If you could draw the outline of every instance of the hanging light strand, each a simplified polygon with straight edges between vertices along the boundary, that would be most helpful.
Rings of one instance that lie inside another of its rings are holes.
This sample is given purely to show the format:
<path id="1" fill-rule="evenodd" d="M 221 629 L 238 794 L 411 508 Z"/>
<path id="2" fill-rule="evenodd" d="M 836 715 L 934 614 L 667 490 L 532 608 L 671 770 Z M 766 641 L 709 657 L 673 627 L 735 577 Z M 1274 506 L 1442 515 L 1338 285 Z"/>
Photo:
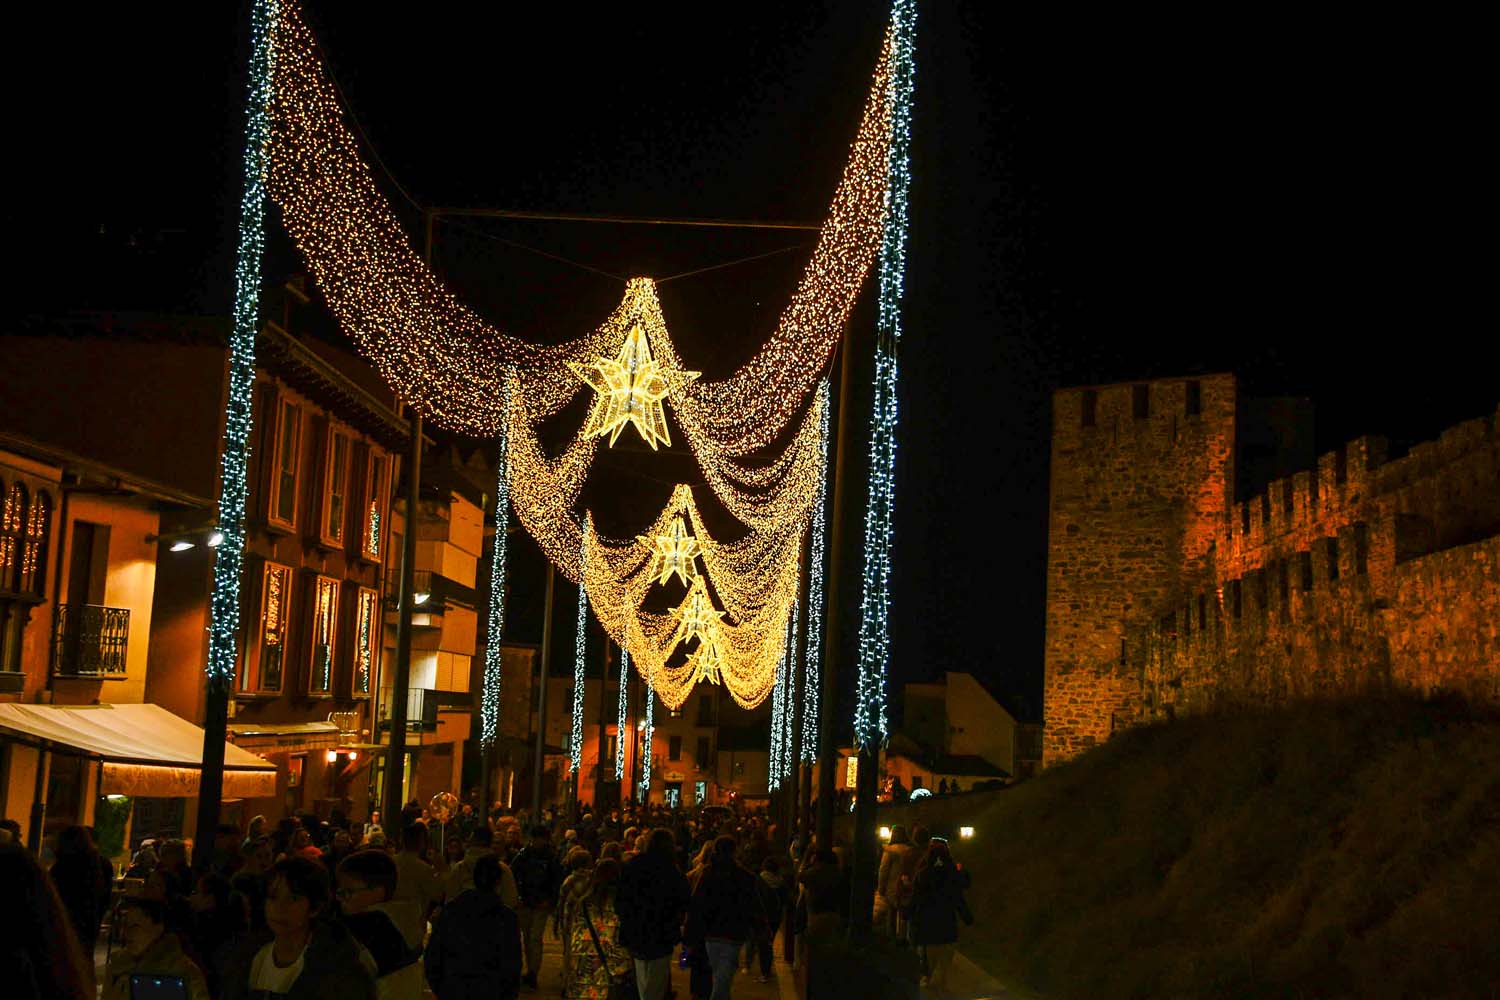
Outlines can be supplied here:
<path id="1" fill-rule="evenodd" d="M 238 235 L 226 413 L 218 519 L 222 541 L 215 551 L 207 672 L 210 684 L 229 685 L 235 677 L 245 539 L 245 522 L 248 487 L 247 469 L 255 372 L 255 346 L 259 313 L 262 260 L 264 255 L 266 194 L 264 184 L 270 128 L 268 111 L 275 57 L 272 32 L 277 16 L 278 0 L 261 0 L 252 6 L 252 37 L 242 203 Z"/>
<path id="2" fill-rule="evenodd" d="M 588 610 L 588 593 L 581 581 L 579 587 L 575 646 L 574 683 L 573 687 L 570 752 L 571 765 L 576 774 L 582 763 L 584 701 L 586 670 L 586 630 Z M 587 536 L 585 532 L 584 548 L 579 559 L 585 567 L 588 561 Z"/>
<path id="3" fill-rule="evenodd" d="M 826 512 L 831 389 L 826 378 L 820 383 L 818 391 L 822 403 L 820 425 L 820 465 L 817 491 L 811 527 L 804 679 L 803 718 L 800 757 L 804 763 L 815 763 L 819 748 L 819 726 L 826 547 Z"/>
<path id="4" fill-rule="evenodd" d="M 500 433 L 494 514 L 495 530 L 493 543 L 483 682 L 481 697 L 481 748 L 487 752 L 494 746 L 498 735 L 503 658 L 502 650 L 505 610 L 505 589 L 507 565 L 509 512 L 510 506 L 507 464 L 507 437 L 502 423 Z"/>
<path id="5" fill-rule="evenodd" d="M 621 644 L 621 662 L 620 667 L 617 718 L 617 732 L 614 767 L 616 781 L 623 781 L 625 763 L 624 742 L 627 737 L 628 695 L 628 685 L 630 673 L 630 661 L 628 647 Z"/>
<path id="6" fill-rule="evenodd" d="M 786 672 L 786 658 L 784 654 L 777 663 L 772 694 L 771 722 L 770 727 L 770 743 L 768 753 L 768 789 L 773 792 L 780 788 L 782 779 L 782 744 L 784 737 L 783 718 L 787 711 L 782 680 Z"/>
<path id="7" fill-rule="evenodd" d="M 653 756 L 654 712 L 655 691 L 652 676 L 648 671 L 646 677 L 647 683 L 644 719 L 644 729 L 642 771 L 640 783 L 641 798 L 643 802 L 648 800 L 652 779 L 651 773 Z"/>
<path id="8" fill-rule="evenodd" d="M 870 450 L 870 489 L 865 520 L 865 561 L 863 570 L 856 712 L 854 723 L 856 741 L 862 748 L 882 741 L 887 734 L 886 677 L 889 660 L 889 621 L 892 529 L 894 513 L 898 359 L 907 237 L 911 98 L 914 84 L 914 0 L 894 0 L 890 88 L 891 135 L 886 192 L 888 210 L 880 248 L 875 385 Z"/>
<path id="9" fill-rule="evenodd" d="M 798 602 L 794 600 L 789 623 L 783 684 L 783 702 L 786 707 L 783 712 L 783 737 L 780 743 L 781 755 L 781 771 L 783 781 L 789 780 L 798 755 L 798 749 L 795 743 L 795 701 L 797 666 L 797 640 L 799 612 Z"/>

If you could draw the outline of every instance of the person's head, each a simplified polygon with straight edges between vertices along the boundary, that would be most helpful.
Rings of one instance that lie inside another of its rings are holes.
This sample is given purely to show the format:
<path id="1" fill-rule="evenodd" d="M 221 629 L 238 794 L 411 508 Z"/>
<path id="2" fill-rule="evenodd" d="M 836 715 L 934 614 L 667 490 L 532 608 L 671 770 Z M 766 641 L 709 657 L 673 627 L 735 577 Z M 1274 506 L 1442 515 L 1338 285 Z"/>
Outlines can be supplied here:
<path id="1" fill-rule="evenodd" d="M 623 854 L 623 845 L 618 841 L 610 841 L 601 846 L 600 853 L 600 859 L 610 858 L 618 861 L 622 860 Z"/>
<path id="2" fill-rule="evenodd" d="M 135 854 L 132 859 L 132 866 L 147 870 L 154 869 L 158 863 L 158 858 L 156 850 L 149 846 L 142 846 Z"/>
<path id="3" fill-rule="evenodd" d="M 596 904 L 602 904 L 606 895 L 612 890 L 618 881 L 621 870 L 621 864 L 611 859 L 605 859 L 595 865 L 590 877 L 589 888 L 589 895 Z"/>
<path id="4" fill-rule="evenodd" d="M 908 845 L 911 843 L 907 829 L 904 825 L 898 824 L 892 826 L 891 830 L 890 845 Z"/>
<path id="5" fill-rule="evenodd" d="M 477 826 L 470 834 L 468 840 L 468 846 L 472 848 L 490 848 L 493 843 L 493 835 L 491 830 L 486 826 Z"/>
<path id="6" fill-rule="evenodd" d="M 571 873 L 590 867 L 593 863 L 593 859 L 587 849 L 580 847 L 575 847 L 567 854 L 565 865 Z"/>
<path id="7" fill-rule="evenodd" d="M 781 867 L 780 859 L 775 854 L 769 854 L 764 859 L 762 863 L 762 870 L 773 875 L 779 874 Z"/>
<path id="8" fill-rule="evenodd" d="M 310 933 L 313 919 L 326 909 L 330 895 L 328 875 L 325 868 L 317 862 L 301 856 L 293 856 L 281 860 L 273 867 L 265 904 L 266 923 L 277 938 L 295 939 Z"/>
<path id="9" fill-rule="evenodd" d="M 332 847 L 336 853 L 341 853 L 346 852 L 351 849 L 352 841 L 348 832 L 343 829 L 337 829 L 332 839 Z"/>
<path id="10" fill-rule="evenodd" d="M 215 828 L 213 849 L 225 854 L 234 854 L 242 838 L 239 827 L 231 823 L 221 823 Z"/>
<path id="11" fill-rule="evenodd" d="M 186 843 L 180 839 L 169 839 L 161 844 L 158 853 L 160 867 L 175 870 L 185 867 L 187 863 L 187 850 Z"/>
<path id="12" fill-rule="evenodd" d="M 166 915 L 166 904 L 160 900 L 142 897 L 127 897 L 121 902 L 119 913 L 122 929 L 123 947 L 127 954 L 137 958 L 142 955 L 165 933 Z"/>
<path id="13" fill-rule="evenodd" d="M 530 832 L 531 840 L 531 845 L 538 848 L 547 846 L 550 842 L 550 832 L 546 826 L 538 824 L 532 827 Z"/>
<path id="14" fill-rule="evenodd" d="M 473 870 L 474 888 L 481 893 L 495 893 L 502 879 L 503 871 L 502 864 L 497 856 L 493 854 L 486 854 L 476 860 Z"/>
<path id="15" fill-rule="evenodd" d="M 264 815 L 256 815 L 250 821 L 247 832 L 247 839 L 254 839 L 266 835 L 268 822 Z"/>
<path id="16" fill-rule="evenodd" d="M 420 855 L 425 853 L 428 842 L 428 833 L 424 824 L 414 823 L 403 827 L 401 835 L 401 846 L 403 851 Z"/>
<path id="17" fill-rule="evenodd" d="M 712 863 L 718 865 L 733 864 L 737 846 L 735 838 L 728 835 L 722 835 L 713 841 L 713 848 L 711 858 Z"/>
<path id="18" fill-rule="evenodd" d="M 511 850 L 519 850 L 524 844 L 524 839 L 521 824 L 514 822 L 507 825 L 505 833 L 505 843 Z"/>
<path id="19" fill-rule="evenodd" d="M 292 837 L 290 844 L 290 850 L 295 851 L 304 849 L 312 844 L 312 837 L 308 830 L 304 828 L 300 828 L 295 831 Z"/>
<path id="20" fill-rule="evenodd" d="M 930 868 L 943 867 L 951 867 L 953 860 L 946 838 L 932 837 L 923 860 L 922 864 Z"/>
<path id="21" fill-rule="evenodd" d="M 659 827 L 652 830 L 647 838 L 646 853 L 665 860 L 673 860 L 676 855 L 676 840 L 672 831 L 664 827 Z"/>
<path id="22" fill-rule="evenodd" d="M 463 841 L 459 834 L 455 833 L 447 836 L 444 845 L 444 857 L 449 863 L 461 860 L 465 852 Z"/>
<path id="23" fill-rule="evenodd" d="M 66 828 L 57 836 L 56 853 L 59 858 L 74 856 L 85 856 L 94 852 L 94 844 L 88 828 L 82 826 L 74 825 Z"/>
<path id="24" fill-rule="evenodd" d="M 240 848 L 241 870 L 249 874 L 263 874 L 270 869 L 273 859 L 270 840 L 263 836 L 245 842 Z"/>
<path id="25" fill-rule="evenodd" d="M 336 876 L 338 897 L 342 910 L 347 913 L 360 913 L 372 906 L 389 901 L 394 894 L 397 882 L 396 862 L 383 850 L 367 849 L 351 854 L 339 863 Z"/>
<path id="26" fill-rule="evenodd" d="M 912 844 L 919 851 L 925 851 L 929 845 L 931 838 L 931 833 L 925 826 L 917 825 L 912 832 Z"/>

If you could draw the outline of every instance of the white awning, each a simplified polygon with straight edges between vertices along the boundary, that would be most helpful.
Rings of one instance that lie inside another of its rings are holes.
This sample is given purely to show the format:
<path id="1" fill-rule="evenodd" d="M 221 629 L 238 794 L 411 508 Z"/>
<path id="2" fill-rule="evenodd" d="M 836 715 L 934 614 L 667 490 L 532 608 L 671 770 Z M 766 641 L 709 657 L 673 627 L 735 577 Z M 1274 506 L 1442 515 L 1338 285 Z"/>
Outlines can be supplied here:
<path id="1" fill-rule="evenodd" d="M 202 767 L 204 730 L 153 704 L 129 704 L 72 706 L 5 703 L 0 704 L 0 736 L 99 759 L 104 763 L 100 793 L 169 797 L 195 796 Z M 224 764 L 224 797 L 239 798 L 274 796 L 276 786 L 275 766 L 226 742 Z"/>
<path id="2" fill-rule="evenodd" d="M 253 723 L 230 719 L 227 728 L 234 745 L 247 750 L 270 753 L 281 753 L 338 748 L 343 745 L 343 735 L 338 725 L 330 722 L 276 723 Z"/>

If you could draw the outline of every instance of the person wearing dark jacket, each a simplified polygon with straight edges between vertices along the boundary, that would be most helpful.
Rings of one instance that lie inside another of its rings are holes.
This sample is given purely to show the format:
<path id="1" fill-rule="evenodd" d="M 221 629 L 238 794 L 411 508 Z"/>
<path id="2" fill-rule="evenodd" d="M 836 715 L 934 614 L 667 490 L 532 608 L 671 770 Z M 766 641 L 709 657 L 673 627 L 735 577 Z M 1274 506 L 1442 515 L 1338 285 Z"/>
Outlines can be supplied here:
<path id="1" fill-rule="evenodd" d="M 50 871 L 51 878 L 70 916 L 87 960 L 92 964 L 95 946 L 104 914 L 109 904 L 113 871 L 108 861 L 99 856 L 87 827 L 71 826 L 62 831 L 57 840 L 57 859 Z"/>
<path id="2" fill-rule="evenodd" d="M 234 972 L 226 975 L 220 1000 L 377 1000 L 373 961 L 344 926 L 325 917 L 330 905 L 329 877 L 321 864 L 304 857 L 288 857 L 277 863 L 272 870 L 266 902 L 266 919 L 274 938 L 253 952 Z"/>
<path id="3" fill-rule="evenodd" d="M 492 855 L 478 859 L 474 866 L 474 886 L 449 902 L 435 919 L 424 957 L 427 980 L 439 1000 L 515 1000 L 520 989 L 521 945 L 517 917 L 501 900 L 496 890 L 503 874 L 500 860 Z"/>
<path id="4" fill-rule="evenodd" d="M 707 866 L 700 876 L 690 901 L 688 921 L 689 936 L 704 941 L 713 979 L 712 1000 L 728 1000 L 739 954 L 746 942 L 752 940 L 770 920 L 764 912 L 757 877 L 739 865 L 735 860 L 736 845 L 734 837 L 725 835 L 716 840 Z"/>
<path id="5" fill-rule="evenodd" d="M 556 902 L 563 878 L 562 866 L 551 845 L 549 832 L 543 825 L 532 828 L 532 842 L 514 857 L 511 867 L 520 899 L 520 906 L 517 912 L 525 954 L 526 973 L 522 982 L 534 990 L 537 986 L 537 978 L 542 962 L 542 945 L 543 933 Z"/>
<path id="6" fill-rule="evenodd" d="M 973 920 L 963 894 L 970 884 L 970 876 L 954 862 L 945 840 L 933 838 L 924 857 L 917 867 L 911 916 L 911 939 L 925 951 L 928 978 L 926 984 L 936 993 L 946 992 L 948 970 L 951 965 L 958 936 L 958 920 L 961 916 L 968 924 Z"/>
<path id="7" fill-rule="evenodd" d="M 682 922 L 688 908 L 690 889 L 687 879 L 676 866 L 676 841 L 670 829 L 658 828 L 650 834 L 647 850 L 624 865 L 615 904 L 619 919 L 619 943 L 629 950 L 634 960 L 637 986 L 641 1000 L 662 1000 L 669 986 L 672 952 L 681 935 Z"/>
<path id="8" fill-rule="evenodd" d="M 394 893 L 398 877 L 395 861 L 385 851 L 368 849 L 350 854 L 340 863 L 336 873 L 339 903 L 344 925 L 370 954 L 376 965 L 377 989 L 380 1000 L 423 1000 L 423 981 L 417 951 L 408 946 L 405 936 L 385 909 Z"/>

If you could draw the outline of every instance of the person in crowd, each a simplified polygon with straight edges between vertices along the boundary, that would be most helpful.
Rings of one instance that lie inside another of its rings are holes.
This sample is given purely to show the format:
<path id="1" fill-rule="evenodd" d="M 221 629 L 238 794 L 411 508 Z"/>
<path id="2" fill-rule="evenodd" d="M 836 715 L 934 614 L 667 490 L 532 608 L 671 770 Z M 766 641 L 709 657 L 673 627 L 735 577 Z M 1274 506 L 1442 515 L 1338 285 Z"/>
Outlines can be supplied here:
<path id="1" fill-rule="evenodd" d="M 92 958 L 103 917 L 109 905 L 113 874 L 113 867 L 99 855 L 88 829 L 81 826 L 70 826 L 62 831 L 57 840 L 57 859 L 51 869 L 51 878 L 69 914 L 85 956 Z"/>
<path id="2" fill-rule="evenodd" d="M 376 966 L 378 1000 L 421 1000 L 424 987 L 417 949 L 411 947 L 387 909 L 394 895 L 398 880 L 396 862 L 384 851 L 368 849 L 350 854 L 339 865 L 336 872 L 337 895 L 344 925 L 370 954 Z"/>
<path id="3" fill-rule="evenodd" d="M 895 900 L 896 916 L 896 935 L 898 940 L 910 940 L 910 916 L 914 896 L 916 871 L 919 863 L 925 857 L 932 836 L 925 826 L 918 825 L 912 829 L 912 849 L 904 855 L 896 882 Z"/>
<path id="4" fill-rule="evenodd" d="M 144 882 L 149 879 L 156 867 L 158 862 L 156 850 L 148 844 L 143 844 L 134 854 L 131 861 L 124 874 L 128 878 L 140 879 Z"/>
<path id="5" fill-rule="evenodd" d="M 185 986 L 187 1000 L 208 1000 L 213 994 L 203 973 L 184 951 L 177 936 L 166 928 L 166 909 L 163 901 L 142 897 L 126 898 L 117 912 L 122 925 L 122 945 L 110 956 L 103 982 L 101 1000 L 132 1000 L 132 977 L 136 975 L 180 978 Z"/>
<path id="6" fill-rule="evenodd" d="M 401 850 L 394 859 L 397 871 L 397 883 L 390 910 L 408 945 L 418 949 L 425 937 L 427 921 L 435 905 L 441 900 L 443 893 L 442 883 L 425 858 L 428 845 L 427 827 L 418 823 L 407 826 L 402 832 Z"/>
<path id="7" fill-rule="evenodd" d="M 762 908 L 757 878 L 736 862 L 736 840 L 725 834 L 714 841 L 707 867 L 700 876 L 691 898 L 687 922 L 693 937 L 702 939 L 712 971 L 713 985 L 711 1000 L 730 1000 L 733 977 L 738 965 L 738 957 L 746 942 L 754 938 L 768 919 Z"/>
<path id="8" fill-rule="evenodd" d="M 807 864 L 797 878 L 798 894 L 796 926 L 798 930 L 797 951 L 797 965 L 804 966 L 810 944 L 835 941 L 841 937 L 847 917 L 850 895 L 850 885 L 847 873 L 842 870 L 838 856 L 833 850 L 819 848 L 815 846 L 808 855 Z"/>
<path id="9" fill-rule="evenodd" d="M 220 992 L 220 981 L 232 957 L 249 932 L 248 902 L 233 890 L 230 880 L 218 872 L 211 869 L 197 880 L 195 891 L 188 899 L 192 922 L 189 935 L 193 954 L 203 971 L 211 994 L 216 995 Z"/>
<path id="10" fill-rule="evenodd" d="M 473 874 L 474 866 L 479 858 L 487 856 L 497 857 L 493 849 L 493 835 L 486 825 L 476 828 L 470 836 L 468 849 L 459 861 L 453 865 L 444 881 L 445 897 L 451 900 L 474 885 Z M 511 869 L 501 862 L 502 874 L 497 888 L 502 902 L 513 911 L 517 910 L 521 903 L 516 881 Z"/>
<path id="11" fill-rule="evenodd" d="M 676 839 L 669 829 L 657 828 L 650 833 L 646 850 L 622 867 L 616 905 L 619 921 L 618 941 L 633 957 L 636 982 L 641 1000 L 662 1000 L 669 985 L 673 949 L 681 938 L 681 930 L 691 893 L 687 879 L 676 866 Z"/>
<path id="12" fill-rule="evenodd" d="M 91 964 L 86 962 L 69 914 L 47 874 L 32 855 L 15 840 L 0 846 L 0 897 L 6 904 L 0 907 L 0 969 L 5 969 L 5 995 L 23 1000 L 95 1000 L 96 994 Z"/>
<path id="13" fill-rule="evenodd" d="M 771 853 L 762 861 L 758 888 L 761 907 L 766 916 L 766 923 L 758 928 L 758 933 L 752 942 L 752 954 L 759 954 L 759 982 L 764 983 L 769 982 L 774 956 L 774 938 L 790 905 L 790 894 L 789 883 L 782 873 L 783 861 L 779 855 Z"/>
<path id="14" fill-rule="evenodd" d="M 582 1000 L 607 1000 L 616 985 L 630 980 L 634 974 L 632 957 L 619 941 L 618 888 L 621 866 L 612 860 L 604 860 L 594 866 L 586 893 L 578 905 L 578 912 L 570 927 L 570 948 L 573 965 L 572 997 Z"/>
<path id="15" fill-rule="evenodd" d="M 10 818 L 0 819 L 0 834 L 5 835 L 0 839 L 0 843 L 9 843 L 22 846 L 22 831 L 19 822 Z"/>
<path id="16" fill-rule="evenodd" d="M 273 864 L 271 839 L 264 836 L 241 847 L 241 861 L 240 868 L 231 879 L 231 885 L 244 901 L 247 915 L 247 925 L 251 933 L 259 933 L 265 930 L 265 901 L 268 877 Z"/>
<path id="17" fill-rule="evenodd" d="M 890 841 L 883 850 L 878 869 L 876 892 L 873 907 L 873 926 L 876 931 L 888 935 L 894 934 L 898 899 L 899 882 L 906 858 L 913 850 L 906 827 L 900 824 L 892 825 Z"/>
<path id="18" fill-rule="evenodd" d="M 623 854 L 623 845 L 617 840 L 604 843 L 600 848 L 599 853 L 599 860 L 611 859 L 621 863 L 623 865 L 624 861 Z"/>
<path id="19" fill-rule="evenodd" d="M 289 856 L 300 857 L 315 861 L 321 861 L 324 853 L 314 842 L 313 834 L 304 826 L 294 831 L 289 848 Z"/>
<path id="20" fill-rule="evenodd" d="M 268 835 L 270 831 L 267 818 L 263 815 L 257 814 L 249 822 L 245 836 L 241 846 L 248 845 Z"/>
<path id="21" fill-rule="evenodd" d="M 446 876 L 452 873 L 454 868 L 463 861 L 466 851 L 463 838 L 455 832 L 447 834 L 443 845 L 442 868 Z M 467 883 L 458 889 L 461 891 L 467 887 Z M 417 820 L 422 825 L 426 826 L 425 821 Z"/>
<path id="22" fill-rule="evenodd" d="M 947 992 L 947 980 L 958 938 L 958 921 L 961 916 L 967 924 L 974 920 L 963 895 L 970 882 L 970 876 L 955 863 L 945 839 L 932 838 L 926 853 L 917 868 L 911 918 L 911 940 L 924 951 L 927 977 L 923 984 L 938 994 Z"/>
<path id="23" fill-rule="evenodd" d="M 537 826 L 531 830 L 531 843 L 514 858 L 511 868 L 521 903 L 517 913 L 521 929 L 526 969 L 522 984 L 537 989 L 537 979 L 542 962 L 543 933 L 557 899 L 562 880 L 561 866 L 551 844 L 547 827 Z"/>
<path id="24" fill-rule="evenodd" d="M 348 830 L 336 828 L 332 835 L 329 848 L 325 853 L 324 865 L 332 871 L 336 871 L 340 863 L 353 853 L 355 849 Z"/>
<path id="25" fill-rule="evenodd" d="M 274 938 L 253 953 L 248 963 L 226 974 L 221 1000 L 377 1000 L 373 960 L 342 924 L 330 917 L 330 889 L 327 871 L 318 861 L 295 855 L 277 862 L 271 872 L 266 903 L 266 920 Z"/>
<path id="26" fill-rule="evenodd" d="M 239 869 L 239 853 L 243 838 L 239 827 L 232 823 L 221 823 L 216 826 L 209 853 L 209 867 L 229 877 Z"/>
<path id="27" fill-rule="evenodd" d="M 424 955 L 426 979 L 439 1000 L 514 1000 L 518 996 L 521 967 L 521 945 L 518 921 L 513 911 L 501 901 L 499 891 L 504 865 L 492 852 L 476 858 L 473 868 L 473 884 L 447 903 L 433 921 L 432 933 Z"/>
<path id="28" fill-rule="evenodd" d="M 570 932 L 571 920 L 575 918 L 578 904 L 587 893 L 591 877 L 594 860 L 587 850 L 575 847 L 567 856 L 564 866 L 568 873 L 560 887 L 557 907 L 554 911 L 553 924 L 554 935 L 562 941 L 562 956 L 563 994 L 570 995 L 572 976 L 572 967 L 570 945 Z"/>

